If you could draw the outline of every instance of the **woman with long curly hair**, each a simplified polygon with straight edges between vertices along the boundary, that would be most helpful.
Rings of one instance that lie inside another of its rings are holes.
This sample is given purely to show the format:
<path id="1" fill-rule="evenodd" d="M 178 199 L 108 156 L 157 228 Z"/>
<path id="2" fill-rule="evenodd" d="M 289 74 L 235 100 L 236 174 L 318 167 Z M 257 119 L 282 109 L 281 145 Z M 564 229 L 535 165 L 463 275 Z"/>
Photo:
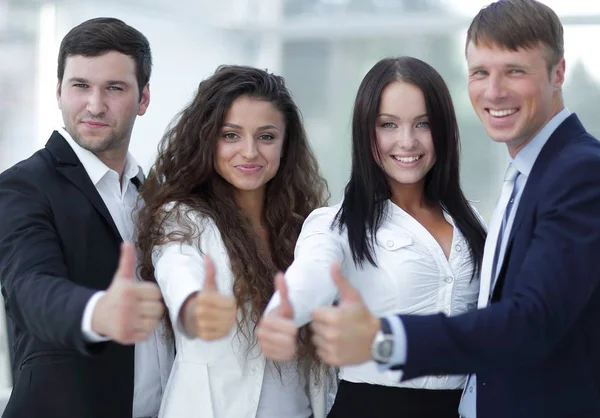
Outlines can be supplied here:
<path id="1" fill-rule="evenodd" d="M 319 173 L 316 160 L 309 146 L 299 112 L 282 78 L 255 68 L 240 66 L 220 66 L 212 76 L 200 83 L 194 99 L 180 114 L 162 139 L 156 161 L 141 192 L 145 204 L 138 216 L 138 243 L 140 250 L 142 278 L 159 283 L 169 314 L 167 318 L 178 351 L 161 407 L 160 417 L 272 418 L 287 417 L 291 418 L 324 417 L 327 411 L 325 379 L 320 378 L 321 366 L 309 352 L 309 346 L 292 361 L 276 363 L 265 359 L 256 340 L 255 328 L 274 290 L 273 277 L 278 270 L 286 270 L 292 261 L 295 244 L 305 218 L 313 210 L 325 204 L 327 187 Z"/>

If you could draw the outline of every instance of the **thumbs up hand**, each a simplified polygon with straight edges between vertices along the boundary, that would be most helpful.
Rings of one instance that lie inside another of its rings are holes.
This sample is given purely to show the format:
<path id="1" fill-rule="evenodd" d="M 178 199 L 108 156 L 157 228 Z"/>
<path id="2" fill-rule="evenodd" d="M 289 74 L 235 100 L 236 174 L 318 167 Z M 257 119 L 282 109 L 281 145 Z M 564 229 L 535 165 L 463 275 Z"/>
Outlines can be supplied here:
<path id="1" fill-rule="evenodd" d="M 205 277 L 202 291 L 195 294 L 188 298 L 181 311 L 184 316 L 184 327 L 189 335 L 200 338 L 207 341 L 219 339 L 225 337 L 236 323 L 237 311 L 235 297 L 221 294 L 217 288 L 215 267 L 213 262 L 209 256 L 205 256 Z"/>
<path id="2" fill-rule="evenodd" d="M 317 349 L 317 354 L 325 363 L 335 366 L 358 364 L 371 360 L 371 346 L 376 334 L 380 328 L 380 321 L 369 312 L 359 293 L 342 274 L 341 267 L 338 263 L 333 263 L 331 270 L 331 276 L 340 294 L 340 302 L 338 306 L 317 308 L 313 313 L 313 320 L 310 325 L 313 332 L 312 340 Z"/>
<path id="3" fill-rule="evenodd" d="M 298 331 L 293 318 L 293 309 L 289 299 L 288 290 L 283 273 L 278 273 L 275 277 L 275 290 L 279 292 L 281 299 L 279 306 L 274 309 L 263 317 L 259 323 L 257 330 L 257 337 L 264 355 L 269 359 L 275 361 L 284 361 L 292 359 L 296 355 L 297 345 L 296 341 Z"/>
<path id="4" fill-rule="evenodd" d="M 161 292 L 155 283 L 147 282 L 136 282 L 135 277 L 135 249 L 133 244 L 124 242 L 121 247 L 121 253 L 117 270 L 110 285 L 105 294 L 100 297 L 93 311 L 92 318 L 92 330 L 97 333 L 121 344 L 132 344 L 146 340 L 157 326 L 164 312 L 164 306 L 162 302 Z"/>

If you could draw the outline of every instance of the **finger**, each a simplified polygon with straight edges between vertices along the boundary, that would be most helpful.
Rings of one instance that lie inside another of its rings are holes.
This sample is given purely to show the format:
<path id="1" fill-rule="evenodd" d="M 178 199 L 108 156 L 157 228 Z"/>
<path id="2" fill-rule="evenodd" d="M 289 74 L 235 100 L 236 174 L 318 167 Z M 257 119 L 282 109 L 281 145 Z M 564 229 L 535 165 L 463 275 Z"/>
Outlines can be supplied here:
<path id="1" fill-rule="evenodd" d="M 345 302 L 357 302 L 361 301 L 360 295 L 356 289 L 352 286 L 344 275 L 343 275 L 341 266 L 339 262 L 334 262 L 331 267 L 331 275 L 334 282 L 340 294 L 342 303 Z"/>
<path id="2" fill-rule="evenodd" d="M 325 363 L 332 366 L 339 367 L 339 363 L 336 358 L 329 350 L 325 349 L 320 349 L 320 348 L 316 350 L 317 356 Z"/>
<path id="3" fill-rule="evenodd" d="M 236 303 L 235 298 L 226 295 L 222 295 L 214 293 L 208 293 L 200 292 L 197 297 L 197 305 L 199 309 L 211 310 L 228 311 L 232 311 L 232 312 L 236 310 Z"/>
<path id="4" fill-rule="evenodd" d="M 275 289 L 279 292 L 281 300 L 278 311 L 281 316 L 289 319 L 293 319 L 293 309 L 289 298 L 287 285 L 283 273 L 280 272 L 275 275 Z"/>
<path id="5" fill-rule="evenodd" d="M 336 307 L 319 307 L 314 310 L 311 315 L 312 319 L 311 325 L 316 325 L 320 324 L 328 326 L 333 326 L 338 323 L 339 313 L 340 308 Z"/>
<path id="6" fill-rule="evenodd" d="M 135 253 L 135 249 L 134 245 L 130 242 L 123 242 L 121 245 L 119 262 L 118 267 L 116 271 L 114 276 L 114 280 L 134 280 L 135 276 L 135 266 L 136 260 Z"/>
<path id="7" fill-rule="evenodd" d="M 133 325 L 133 332 L 141 332 L 150 333 L 158 326 L 159 320 L 155 318 L 149 318 L 145 317 L 137 320 Z"/>
<path id="8" fill-rule="evenodd" d="M 161 302 L 155 301 L 142 301 L 139 306 L 139 312 L 141 317 L 157 318 L 160 319 L 163 315 L 165 310 L 164 306 Z"/>
<path id="9" fill-rule="evenodd" d="M 265 329 L 266 331 L 275 333 L 284 334 L 294 337 L 297 335 L 298 330 L 293 320 L 273 316 L 266 318 L 261 322 L 260 327 Z"/>
<path id="10" fill-rule="evenodd" d="M 261 350 L 265 357 L 273 361 L 285 361 L 290 360 L 295 357 L 296 351 L 295 347 L 291 348 L 290 347 L 282 348 L 282 346 L 269 343 L 261 344 Z"/>
<path id="11" fill-rule="evenodd" d="M 137 300 L 142 301 L 162 301 L 162 294 L 159 288 L 156 283 L 148 282 L 140 282 L 136 283 L 134 287 Z"/>
<path id="12" fill-rule="evenodd" d="M 203 287 L 203 292 L 215 293 L 219 291 L 218 290 L 216 280 L 216 272 L 214 264 L 211 258 L 207 255 L 204 256 L 205 268 L 205 277 Z"/>
<path id="13" fill-rule="evenodd" d="M 141 330 L 137 331 L 137 329 L 132 335 L 131 339 L 131 343 L 137 343 L 142 342 L 148 340 L 151 334 L 151 332 Z"/>

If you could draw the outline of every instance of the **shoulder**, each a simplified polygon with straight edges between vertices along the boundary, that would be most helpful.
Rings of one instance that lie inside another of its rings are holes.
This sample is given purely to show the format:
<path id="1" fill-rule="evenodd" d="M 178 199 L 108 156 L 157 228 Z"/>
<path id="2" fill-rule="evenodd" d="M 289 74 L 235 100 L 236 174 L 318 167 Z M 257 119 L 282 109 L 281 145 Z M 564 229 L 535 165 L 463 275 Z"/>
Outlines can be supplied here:
<path id="1" fill-rule="evenodd" d="M 0 185 L 5 183 L 14 181 L 25 182 L 43 183 L 48 181 L 50 175 L 55 172 L 49 160 L 49 155 L 46 149 L 42 149 L 30 156 L 30 157 L 15 164 L 1 173 L 0 174 Z"/>
<path id="2" fill-rule="evenodd" d="M 326 232 L 331 231 L 336 228 L 332 228 L 335 218 L 341 207 L 341 203 L 332 206 L 319 208 L 311 212 L 304 222 L 301 235 L 305 235 L 311 233 Z"/>
<path id="3" fill-rule="evenodd" d="M 566 181 L 571 184 L 576 181 L 581 181 L 600 180 L 600 142 L 594 137 L 585 131 L 584 133 L 568 141 L 562 149 L 554 155 L 554 158 L 550 161 L 546 171 L 547 177 L 552 183 L 557 181 L 562 182 Z"/>

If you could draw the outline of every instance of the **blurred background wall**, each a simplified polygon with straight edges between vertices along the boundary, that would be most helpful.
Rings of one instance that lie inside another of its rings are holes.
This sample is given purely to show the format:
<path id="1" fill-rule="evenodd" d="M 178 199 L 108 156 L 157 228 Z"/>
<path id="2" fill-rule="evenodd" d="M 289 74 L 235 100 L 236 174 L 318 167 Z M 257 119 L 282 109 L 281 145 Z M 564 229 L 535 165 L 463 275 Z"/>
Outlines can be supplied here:
<path id="1" fill-rule="evenodd" d="M 5 169 L 43 146 L 53 129 L 62 123 L 55 96 L 58 44 L 69 29 L 87 19 L 99 16 L 114 16 L 137 28 L 149 38 L 153 52 L 154 64 L 151 82 L 151 103 L 148 112 L 136 122 L 130 150 L 147 170 L 152 163 L 158 142 L 169 122 L 193 96 L 199 81 L 209 76 L 219 64 L 246 64 L 268 69 L 285 77 L 303 114 L 308 133 L 332 192 L 332 204 L 340 199 L 350 168 L 350 119 L 353 100 L 361 79 L 374 63 L 385 56 L 412 55 L 433 65 L 444 77 L 452 92 L 462 134 L 462 183 L 467 196 L 487 221 L 493 207 L 507 159 L 506 149 L 489 140 L 472 110 L 467 93 L 464 41 L 467 25 L 486 0 L 125 0 L 55 0 L 0 0 L 0 171 Z M 543 0 L 560 15 L 565 27 L 567 78 L 564 90 L 567 106 L 579 116 L 594 135 L 600 136 L 600 93 L 598 83 L 600 75 L 600 56 L 593 52 L 600 34 L 600 3 L 583 0 Z M 11 386 L 4 322 L 4 310 L 0 308 L 0 412 L 2 408 L 2 391 Z"/>

